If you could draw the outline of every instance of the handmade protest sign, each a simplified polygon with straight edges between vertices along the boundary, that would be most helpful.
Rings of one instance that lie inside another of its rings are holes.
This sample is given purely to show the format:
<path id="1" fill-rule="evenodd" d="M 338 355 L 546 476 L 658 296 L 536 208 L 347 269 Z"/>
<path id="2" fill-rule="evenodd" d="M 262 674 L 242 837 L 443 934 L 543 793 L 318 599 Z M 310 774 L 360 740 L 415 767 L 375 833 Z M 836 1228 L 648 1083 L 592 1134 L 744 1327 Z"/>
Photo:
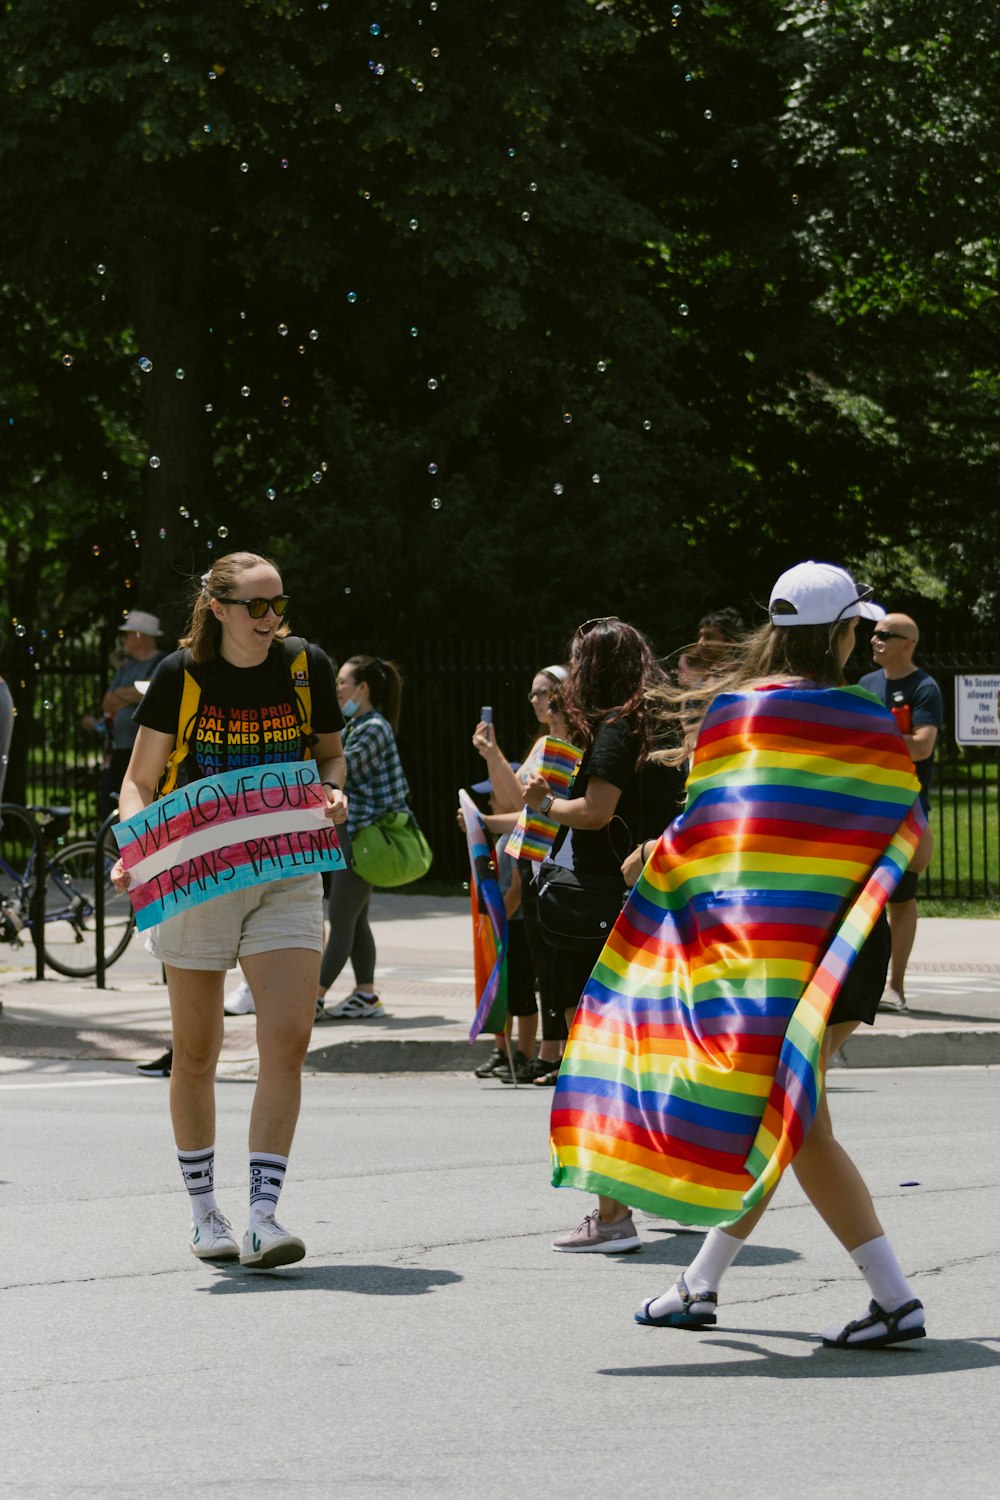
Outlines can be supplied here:
<path id="1" fill-rule="evenodd" d="M 536 744 L 521 771 L 540 771 L 554 795 L 561 797 L 567 794 L 582 758 L 582 751 L 561 739 L 549 736 Z M 525 806 L 508 840 L 505 851 L 513 858 L 523 858 L 540 862 L 550 854 L 559 825 L 543 814 Z"/>
<path id="2" fill-rule="evenodd" d="M 113 827 L 124 867 L 131 877 L 129 895 L 139 930 L 144 930 L 185 910 L 225 893 L 283 878 L 345 868 L 345 860 L 333 824 L 325 815 L 326 797 L 315 761 L 237 770 L 191 782 Z"/>

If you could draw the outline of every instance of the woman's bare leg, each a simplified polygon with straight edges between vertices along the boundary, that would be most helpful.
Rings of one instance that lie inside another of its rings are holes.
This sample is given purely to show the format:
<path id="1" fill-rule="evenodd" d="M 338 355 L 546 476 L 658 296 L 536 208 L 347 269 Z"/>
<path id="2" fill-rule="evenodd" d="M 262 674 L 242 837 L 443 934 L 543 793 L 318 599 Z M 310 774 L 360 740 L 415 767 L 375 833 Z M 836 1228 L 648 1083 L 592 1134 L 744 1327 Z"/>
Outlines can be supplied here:
<path id="1" fill-rule="evenodd" d="M 166 974 L 173 1027 L 173 1058 L 170 1080 L 170 1107 L 176 1145 L 180 1151 L 196 1151 L 213 1145 L 215 1141 L 215 1071 L 223 1040 L 224 1018 L 223 1005 L 224 973 L 220 971 L 188 970 L 166 965 Z"/>
<path id="2" fill-rule="evenodd" d="M 287 949 L 241 958 L 241 965 L 252 990 L 256 1009 L 259 1062 L 258 1079 L 250 1119 L 249 1150 L 288 1156 L 300 1109 L 302 1064 L 311 1039 L 319 974 L 320 954 L 304 949 Z"/>

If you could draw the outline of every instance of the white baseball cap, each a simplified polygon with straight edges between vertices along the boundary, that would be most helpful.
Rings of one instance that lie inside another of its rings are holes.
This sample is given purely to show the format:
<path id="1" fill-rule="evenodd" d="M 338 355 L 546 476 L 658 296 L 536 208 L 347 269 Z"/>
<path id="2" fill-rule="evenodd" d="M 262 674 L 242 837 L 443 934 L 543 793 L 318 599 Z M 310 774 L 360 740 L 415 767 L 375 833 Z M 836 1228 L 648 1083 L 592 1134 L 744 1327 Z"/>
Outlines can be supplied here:
<path id="1" fill-rule="evenodd" d="M 847 571 L 832 564 L 807 561 L 790 568 L 779 577 L 772 590 L 769 607 L 772 626 L 817 625 L 833 624 L 856 616 L 875 621 L 884 617 L 885 609 L 867 599 L 872 591 L 868 586 L 858 586 Z"/>

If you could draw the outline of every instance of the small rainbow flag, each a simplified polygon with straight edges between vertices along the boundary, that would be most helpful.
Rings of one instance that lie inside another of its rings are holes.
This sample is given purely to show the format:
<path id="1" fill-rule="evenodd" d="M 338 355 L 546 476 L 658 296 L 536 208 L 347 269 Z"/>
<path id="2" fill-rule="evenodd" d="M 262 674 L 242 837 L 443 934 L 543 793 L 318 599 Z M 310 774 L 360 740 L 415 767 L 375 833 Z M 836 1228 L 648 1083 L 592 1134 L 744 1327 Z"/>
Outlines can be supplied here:
<path id="1" fill-rule="evenodd" d="M 684 1224 L 730 1225 L 776 1184 L 812 1124 L 822 1087 L 819 1060 L 824 1028 L 846 973 L 912 856 L 925 826 L 913 766 L 892 714 L 864 689 L 775 688 L 717 697 L 705 719 L 693 759 L 685 810 L 662 835 L 591 976 L 576 1014 L 553 1103 L 551 1127 L 554 1184 L 595 1191 Z"/>
<path id="2" fill-rule="evenodd" d="M 502 1031 L 506 1023 L 508 922 L 498 879 L 496 856 L 492 839 L 475 804 L 463 788 L 459 790 L 459 802 L 465 826 L 470 865 L 470 882 L 476 1010 L 469 1032 L 470 1042 L 475 1041 L 484 1028 L 494 1032 Z"/>
<path id="3" fill-rule="evenodd" d="M 555 796 L 564 796 L 568 792 L 582 758 L 582 750 L 556 737 L 546 737 L 535 743 L 521 771 L 540 771 Z M 559 825 L 544 815 L 525 806 L 508 840 L 506 850 L 510 857 L 541 861 L 550 854 Z"/>

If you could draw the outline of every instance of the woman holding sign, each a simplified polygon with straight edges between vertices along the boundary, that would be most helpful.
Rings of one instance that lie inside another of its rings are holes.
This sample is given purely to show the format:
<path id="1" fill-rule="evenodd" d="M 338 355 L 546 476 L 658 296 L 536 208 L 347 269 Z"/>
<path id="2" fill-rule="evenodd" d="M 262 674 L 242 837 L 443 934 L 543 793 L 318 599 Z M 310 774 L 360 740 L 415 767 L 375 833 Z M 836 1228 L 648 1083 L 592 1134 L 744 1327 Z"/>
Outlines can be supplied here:
<path id="1" fill-rule="evenodd" d="M 301 1067 L 310 1040 L 323 939 L 322 883 L 318 874 L 282 874 L 277 878 L 227 892 L 186 908 L 152 928 L 147 947 L 165 966 L 172 1015 L 173 1047 L 170 1105 L 178 1156 L 192 1205 L 191 1251 L 198 1257 L 264 1268 L 291 1263 L 305 1255 L 304 1242 L 281 1226 L 275 1214 L 299 1110 Z M 229 772 L 275 767 L 274 784 L 282 782 L 280 768 L 314 758 L 325 792 L 325 815 L 336 824 L 346 821 L 345 766 L 340 734 L 344 722 L 337 702 L 331 662 L 319 648 L 296 641 L 288 651 L 287 597 L 275 565 L 257 554 L 240 552 L 218 559 L 201 581 L 182 648 L 162 661 L 135 716 L 141 726 L 119 797 L 122 822 L 152 805 L 162 791 Z M 250 1211 L 241 1250 L 214 1196 L 215 1072 L 223 1038 L 224 976 L 238 962 L 254 994 L 260 1064 L 249 1129 Z M 111 873 L 117 890 L 127 889 L 131 878 L 119 861 Z"/>

